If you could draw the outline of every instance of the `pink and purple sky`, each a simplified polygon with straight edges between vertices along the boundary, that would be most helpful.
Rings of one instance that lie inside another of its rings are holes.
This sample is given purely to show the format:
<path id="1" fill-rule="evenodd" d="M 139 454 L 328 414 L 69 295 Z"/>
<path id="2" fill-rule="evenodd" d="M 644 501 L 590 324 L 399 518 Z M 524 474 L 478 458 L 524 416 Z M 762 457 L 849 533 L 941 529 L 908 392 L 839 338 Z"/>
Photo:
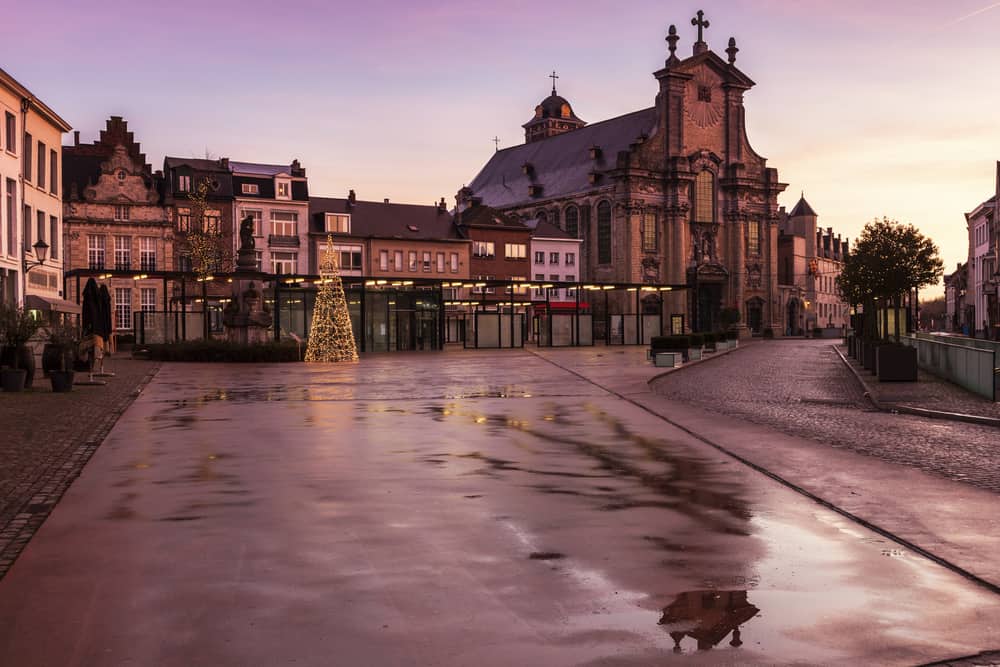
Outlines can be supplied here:
<path id="1" fill-rule="evenodd" d="M 592 123 L 652 105 L 657 87 L 651 73 L 664 64 L 666 26 L 675 23 L 682 38 L 677 51 L 688 56 L 695 33 L 689 20 L 700 7 L 711 22 L 705 40 L 720 54 L 733 35 L 741 49 L 736 64 L 758 84 L 746 95 L 749 140 L 789 186 L 780 201 L 791 208 L 802 190 L 820 216 L 820 224 L 853 239 L 865 222 L 883 215 L 916 225 L 938 243 L 948 273 L 967 256 L 964 214 L 992 195 L 1000 151 L 1000 92 L 996 72 L 1000 26 L 1000 1 L 741 0 L 696 2 L 578 0 L 574 3 L 370 0 L 366 2 L 222 0 L 139 3 L 116 0 L 88 3 L 52 1 L 14 4 L 7 12 L 9 31 L 1 42 L 2 66 L 78 129 L 84 141 L 93 140 L 109 115 L 124 115 L 156 169 L 165 154 L 285 163 L 297 157 L 308 170 L 311 194 L 342 197 L 353 187 L 361 199 L 430 203 L 470 182 L 492 153 L 494 135 L 503 147 L 523 142 L 522 125 L 549 91 L 551 70 L 559 72 L 558 87 L 580 117 Z"/>

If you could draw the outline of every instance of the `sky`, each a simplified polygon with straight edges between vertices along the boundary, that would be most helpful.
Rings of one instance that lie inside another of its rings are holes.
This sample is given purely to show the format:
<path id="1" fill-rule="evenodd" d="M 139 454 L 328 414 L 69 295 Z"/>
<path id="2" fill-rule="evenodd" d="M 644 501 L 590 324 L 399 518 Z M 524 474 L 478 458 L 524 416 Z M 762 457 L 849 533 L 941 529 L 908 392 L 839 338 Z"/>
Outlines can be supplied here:
<path id="1" fill-rule="evenodd" d="M 320 1 L 176 0 L 166 3 L 45 1 L 13 3 L 7 10 L 7 26 L 42 25 L 45 29 L 9 30 L 0 42 L 0 65 L 68 121 L 89 143 L 112 115 L 123 115 L 156 170 L 166 155 L 287 163 L 296 157 L 307 170 L 312 195 L 345 196 L 353 188 L 360 199 L 430 204 L 443 196 L 449 201 L 488 161 L 498 136 L 501 148 L 524 142 L 522 126 L 551 88 L 550 71 L 559 73 L 558 89 L 584 121 L 595 122 L 651 106 L 658 88 L 652 73 L 664 65 L 667 26 L 678 25 L 680 56 L 689 55 L 696 32 L 689 19 L 701 8 L 712 25 L 705 32 L 708 45 L 722 56 L 730 35 L 738 41 L 737 66 L 758 84 L 746 94 L 748 138 L 789 187 L 778 201 L 791 209 L 802 191 L 819 216 L 819 224 L 854 240 L 865 223 L 882 216 L 913 224 L 938 244 L 947 273 L 967 257 L 965 214 L 994 193 L 1000 147 L 1000 88 L 996 74 L 1000 3 L 987 0 L 745 0 L 682 2 L 662 0 L 578 0 L 574 2 L 415 0 Z"/>

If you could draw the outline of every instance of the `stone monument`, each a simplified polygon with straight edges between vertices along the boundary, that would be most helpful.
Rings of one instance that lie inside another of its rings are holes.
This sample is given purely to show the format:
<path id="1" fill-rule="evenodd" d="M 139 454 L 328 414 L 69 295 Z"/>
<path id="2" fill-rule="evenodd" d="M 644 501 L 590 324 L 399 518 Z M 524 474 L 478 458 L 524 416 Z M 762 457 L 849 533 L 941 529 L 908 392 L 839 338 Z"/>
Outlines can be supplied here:
<path id="1" fill-rule="evenodd" d="M 242 344 L 256 344 L 265 343 L 270 340 L 268 330 L 272 323 L 272 317 L 253 278 L 259 279 L 261 275 L 256 266 L 255 243 L 253 235 L 255 221 L 248 215 L 240 223 L 240 246 L 237 257 L 236 275 L 233 282 L 233 291 L 230 302 L 224 310 L 223 319 L 227 341 Z"/>

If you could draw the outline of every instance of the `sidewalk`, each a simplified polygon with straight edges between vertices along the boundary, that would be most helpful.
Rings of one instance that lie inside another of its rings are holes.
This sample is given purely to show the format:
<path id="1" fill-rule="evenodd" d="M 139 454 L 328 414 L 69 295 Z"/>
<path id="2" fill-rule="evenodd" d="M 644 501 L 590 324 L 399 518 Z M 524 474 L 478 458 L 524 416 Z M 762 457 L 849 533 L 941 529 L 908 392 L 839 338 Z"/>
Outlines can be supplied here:
<path id="1" fill-rule="evenodd" d="M 928 417 L 970 422 L 993 426 L 1000 426 L 1000 403 L 993 402 L 966 390 L 960 386 L 921 370 L 917 382 L 902 382 L 882 383 L 869 371 L 863 368 L 859 361 L 848 356 L 844 345 L 837 343 L 834 347 L 878 408 L 887 411 L 906 412 Z"/>
<path id="2" fill-rule="evenodd" d="M 117 375 L 107 379 L 106 386 L 75 386 L 70 393 L 58 394 L 51 392 L 49 381 L 37 370 L 33 389 L 20 393 L 0 393 L 0 422 L 3 426 L 0 442 L 0 579 L 5 574 L 121 415 L 156 372 L 159 364 L 128 359 L 121 355 L 110 359 L 107 367 Z M 80 379 L 86 375 L 78 373 Z"/>

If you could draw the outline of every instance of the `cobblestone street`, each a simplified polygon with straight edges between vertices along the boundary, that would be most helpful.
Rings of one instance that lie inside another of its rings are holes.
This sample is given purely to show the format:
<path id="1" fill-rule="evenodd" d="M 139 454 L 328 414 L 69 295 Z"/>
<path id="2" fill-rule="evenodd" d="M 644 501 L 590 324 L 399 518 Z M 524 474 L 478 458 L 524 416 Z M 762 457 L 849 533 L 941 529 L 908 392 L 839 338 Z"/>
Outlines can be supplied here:
<path id="1" fill-rule="evenodd" d="M 16 558 L 102 441 L 117 419 L 155 372 L 156 364 L 116 357 L 107 364 L 117 377 L 107 378 L 106 386 L 78 386 L 66 394 L 51 393 L 48 381 L 38 368 L 32 390 L 21 393 L 0 393 L 0 422 L 3 426 L 0 442 L 0 579 L 4 576 Z M 78 373 L 78 380 L 87 377 Z"/>
<path id="2" fill-rule="evenodd" d="M 1000 451 L 996 446 L 997 428 L 981 425 L 878 412 L 869 405 L 859 385 L 833 349 L 829 340 L 776 340 L 749 344 L 733 354 L 659 378 L 652 384 L 655 392 L 672 400 L 772 427 L 785 433 L 905 465 L 995 492 L 1000 492 Z M 951 403 L 946 408 L 961 411 L 961 407 Z M 969 402 L 983 402 L 970 394 Z"/>

